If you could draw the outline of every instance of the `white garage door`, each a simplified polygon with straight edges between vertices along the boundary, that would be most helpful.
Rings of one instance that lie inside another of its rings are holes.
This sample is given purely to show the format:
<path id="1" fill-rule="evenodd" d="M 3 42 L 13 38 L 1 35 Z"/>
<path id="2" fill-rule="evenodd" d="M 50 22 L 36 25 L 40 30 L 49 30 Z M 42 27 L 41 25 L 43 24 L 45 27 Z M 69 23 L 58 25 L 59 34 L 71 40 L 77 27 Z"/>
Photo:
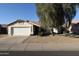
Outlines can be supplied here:
<path id="1" fill-rule="evenodd" d="M 31 31 L 30 30 L 32 29 L 28 28 L 14 28 L 13 31 L 13 36 L 29 36 Z"/>

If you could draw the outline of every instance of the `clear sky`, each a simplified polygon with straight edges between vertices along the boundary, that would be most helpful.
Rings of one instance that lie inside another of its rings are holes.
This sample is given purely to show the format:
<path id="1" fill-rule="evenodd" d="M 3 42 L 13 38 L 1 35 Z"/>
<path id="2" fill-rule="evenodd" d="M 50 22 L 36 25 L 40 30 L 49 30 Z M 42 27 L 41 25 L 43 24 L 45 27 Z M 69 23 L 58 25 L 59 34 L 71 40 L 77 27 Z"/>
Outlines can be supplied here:
<path id="1" fill-rule="evenodd" d="M 79 8 L 77 8 L 76 13 L 76 17 L 75 15 L 74 20 L 79 20 Z"/>
<path id="2" fill-rule="evenodd" d="M 29 3 L 23 4 L 25 3 L 21 4 L 1 4 L 0 2 L 0 24 L 7 24 L 14 21 L 18 19 L 27 20 L 37 21 L 38 19 L 36 12 L 36 9 L 35 4 Z M 74 19 L 79 19 L 79 9 L 77 9 L 77 13 Z"/>
<path id="3" fill-rule="evenodd" d="M 36 14 L 36 9 L 35 4 L 30 3 L 32 4 L 28 3 L 25 3 L 27 4 L 0 4 L 0 24 L 7 24 L 14 21 L 18 19 L 27 20 L 32 20 L 33 21 L 38 20 L 38 18 Z"/>

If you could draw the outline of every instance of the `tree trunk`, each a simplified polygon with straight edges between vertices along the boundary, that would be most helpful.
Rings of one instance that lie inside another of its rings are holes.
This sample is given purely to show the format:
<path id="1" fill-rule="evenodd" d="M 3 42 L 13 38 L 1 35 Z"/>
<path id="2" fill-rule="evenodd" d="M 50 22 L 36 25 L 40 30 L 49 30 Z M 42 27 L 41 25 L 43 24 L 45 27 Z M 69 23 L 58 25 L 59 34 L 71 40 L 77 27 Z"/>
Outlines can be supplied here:
<path id="1" fill-rule="evenodd" d="M 55 34 L 52 28 L 52 33 L 54 37 L 55 35 Z"/>

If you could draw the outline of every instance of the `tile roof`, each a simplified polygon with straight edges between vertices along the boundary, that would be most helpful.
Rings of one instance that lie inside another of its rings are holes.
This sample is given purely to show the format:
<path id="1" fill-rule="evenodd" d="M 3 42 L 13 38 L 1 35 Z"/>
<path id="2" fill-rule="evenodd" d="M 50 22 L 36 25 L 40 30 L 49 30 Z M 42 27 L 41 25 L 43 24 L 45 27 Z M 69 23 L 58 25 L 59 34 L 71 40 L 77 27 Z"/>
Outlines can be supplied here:
<path id="1" fill-rule="evenodd" d="M 27 22 L 34 25 L 39 26 L 40 26 L 39 23 L 40 22 L 36 22 L 28 20 L 16 20 L 16 21 L 9 23 L 8 26 L 18 22 Z"/>

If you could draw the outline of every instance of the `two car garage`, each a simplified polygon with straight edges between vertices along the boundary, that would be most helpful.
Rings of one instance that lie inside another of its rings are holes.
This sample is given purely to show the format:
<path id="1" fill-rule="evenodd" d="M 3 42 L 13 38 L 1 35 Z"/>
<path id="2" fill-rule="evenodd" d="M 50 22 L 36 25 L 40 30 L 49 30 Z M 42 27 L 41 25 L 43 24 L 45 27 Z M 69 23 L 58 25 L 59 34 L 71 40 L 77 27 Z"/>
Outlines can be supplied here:
<path id="1" fill-rule="evenodd" d="M 13 22 L 9 24 L 8 25 L 8 35 L 11 36 L 29 36 L 35 34 L 37 34 L 38 31 L 40 26 L 37 24 L 30 21 L 18 20 Z"/>
<path id="2" fill-rule="evenodd" d="M 27 27 L 29 28 L 12 28 L 12 35 L 15 36 L 29 36 L 31 31 L 31 28 Z"/>

